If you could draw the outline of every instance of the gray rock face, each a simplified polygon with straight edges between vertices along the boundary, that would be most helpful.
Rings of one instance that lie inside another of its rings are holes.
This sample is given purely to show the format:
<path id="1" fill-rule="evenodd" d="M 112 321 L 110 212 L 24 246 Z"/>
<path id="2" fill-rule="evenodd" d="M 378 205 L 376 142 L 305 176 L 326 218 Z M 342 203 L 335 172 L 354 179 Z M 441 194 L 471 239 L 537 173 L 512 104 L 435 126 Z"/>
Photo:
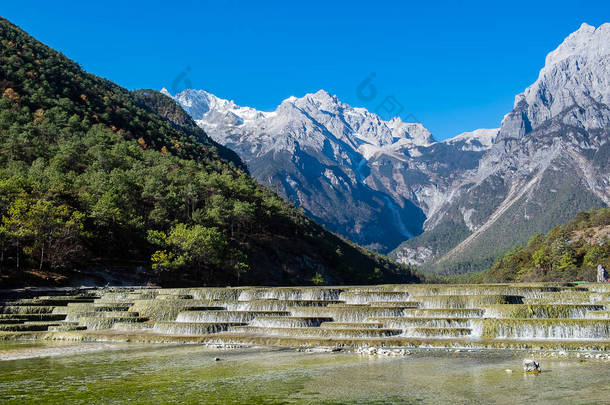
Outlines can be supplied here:
<path id="1" fill-rule="evenodd" d="M 610 24 L 605 24 L 597 28 L 583 23 L 579 30 L 573 33 L 556 49 L 547 55 L 544 68 L 540 72 L 538 80 L 515 98 L 515 108 L 506 119 L 499 136 L 499 140 L 512 138 L 519 139 L 535 128 L 556 117 L 562 116 L 561 123 L 568 126 L 576 126 L 589 131 L 608 127 L 608 116 L 598 109 L 600 105 L 609 106 L 610 100 Z M 564 115 L 567 110 L 570 114 Z"/>
<path id="2" fill-rule="evenodd" d="M 401 245 L 393 254 L 397 258 L 425 248 L 433 252 L 428 262 L 429 268 L 442 273 L 450 274 L 485 268 L 493 261 L 494 257 L 518 243 L 524 243 L 533 233 L 549 231 L 553 226 L 568 221 L 581 210 L 610 205 L 610 71 L 610 23 L 597 28 L 584 24 L 579 30 L 572 34 L 555 50 L 549 54 L 537 81 L 516 97 L 513 110 L 505 116 L 496 140 L 480 161 L 476 171 L 445 193 L 445 203 L 427 218 L 424 234 Z"/>

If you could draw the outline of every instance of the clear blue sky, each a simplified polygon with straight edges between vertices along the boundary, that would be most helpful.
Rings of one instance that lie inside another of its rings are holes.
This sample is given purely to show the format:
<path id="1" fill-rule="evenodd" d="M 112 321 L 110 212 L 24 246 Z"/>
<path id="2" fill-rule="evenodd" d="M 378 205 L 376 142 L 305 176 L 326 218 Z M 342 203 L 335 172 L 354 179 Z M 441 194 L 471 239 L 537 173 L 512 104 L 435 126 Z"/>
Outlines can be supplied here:
<path id="1" fill-rule="evenodd" d="M 1 14 L 40 40 L 79 62 L 86 70 L 114 81 L 129 89 L 175 87 L 181 89 L 187 83 L 242 104 L 270 111 L 291 94 L 298 96 L 323 88 L 350 104 L 375 110 L 385 97 L 392 96 L 403 108 L 401 115 L 412 114 L 440 139 L 478 128 L 498 126 L 504 114 L 510 110 L 515 96 L 535 80 L 547 54 L 583 22 L 597 26 L 610 20 L 610 1 L 425 2 L 389 1 L 250 1 L 225 0 L 192 2 L 170 1 L 19 1 L 3 2 Z M 358 85 L 373 71 L 377 96 L 372 100 L 362 100 L 357 93 Z"/>

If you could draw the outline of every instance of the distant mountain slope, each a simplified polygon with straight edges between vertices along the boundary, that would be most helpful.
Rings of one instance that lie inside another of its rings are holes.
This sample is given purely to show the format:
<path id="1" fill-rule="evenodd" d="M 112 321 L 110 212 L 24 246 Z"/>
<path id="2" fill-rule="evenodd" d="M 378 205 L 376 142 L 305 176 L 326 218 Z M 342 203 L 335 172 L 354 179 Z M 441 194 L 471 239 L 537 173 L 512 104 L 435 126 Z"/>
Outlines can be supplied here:
<path id="1" fill-rule="evenodd" d="M 428 269 L 447 274 L 452 274 L 481 269 L 491 265 L 496 256 L 518 243 L 524 243 L 532 233 L 548 231 L 557 224 L 566 222 L 583 210 L 606 206 L 610 203 L 610 50 L 610 23 L 597 28 L 584 24 L 555 50 L 549 54 L 537 81 L 516 97 L 513 111 L 505 116 L 495 142 L 479 163 L 476 171 L 449 191 L 442 206 L 427 219 L 424 234 L 406 242 L 393 252 L 393 256 L 404 262 L 425 262 Z"/>
<path id="2" fill-rule="evenodd" d="M 531 237 L 526 246 L 517 246 L 496 260 L 489 270 L 472 276 L 471 281 L 486 282 L 525 282 L 556 281 L 569 282 L 579 280 L 596 281 L 597 267 L 601 263 L 606 269 L 610 269 L 610 209 L 607 208 L 580 213 L 566 225 L 556 226 L 546 235 L 538 234 Z"/>
<path id="3" fill-rule="evenodd" d="M 31 37 L 5 19 L 0 20 L 0 285 L 26 285 L 30 283 L 107 283 L 159 282 L 166 285 L 289 284 L 402 282 L 417 281 L 418 277 L 407 268 L 350 244 L 310 220 L 239 168 L 242 164 L 233 152 L 215 143 L 168 97 L 152 91 L 130 92 L 111 82 L 85 72 L 75 63 Z"/>
<path id="4" fill-rule="evenodd" d="M 405 239 L 421 234 L 426 215 L 432 215 L 441 201 L 443 192 L 465 173 L 476 168 L 478 160 L 489 147 L 498 130 L 480 130 L 443 142 L 436 142 L 428 130 L 418 123 L 406 123 L 397 118 L 387 121 L 363 108 L 353 108 L 322 90 L 301 98 L 291 97 L 283 101 L 274 112 L 263 112 L 222 99 L 204 91 L 190 89 L 173 96 L 206 132 L 218 142 L 235 150 L 248 166 L 252 174 L 263 184 L 270 184 L 283 195 L 297 202 L 307 213 L 330 229 L 358 243 L 383 252 L 389 251 Z"/>

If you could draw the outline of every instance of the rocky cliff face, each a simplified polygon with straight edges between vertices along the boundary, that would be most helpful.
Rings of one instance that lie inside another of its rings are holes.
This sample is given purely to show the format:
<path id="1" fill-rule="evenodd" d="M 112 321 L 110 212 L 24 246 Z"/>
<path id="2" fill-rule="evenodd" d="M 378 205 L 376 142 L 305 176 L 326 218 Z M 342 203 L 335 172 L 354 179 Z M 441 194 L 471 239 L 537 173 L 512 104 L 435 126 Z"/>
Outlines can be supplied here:
<path id="1" fill-rule="evenodd" d="M 385 252 L 395 247 L 402 241 L 421 233 L 426 216 L 434 212 L 440 201 L 442 193 L 466 171 L 474 169 L 478 160 L 485 150 L 489 148 L 497 130 L 482 130 L 460 136 L 445 142 L 436 142 L 428 130 L 421 124 L 404 122 L 397 118 L 387 121 L 363 108 L 355 108 L 343 103 L 323 90 L 300 98 L 292 97 L 284 100 L 274 112 L 262 112 L 227 101 L 201 90 L 186 90 L 174 97 L 213 139 L 235 150 L 246 163 L 252 173 L 259 181 L 272 187 L 304 208 L 310 216 L 323 223 L 330 229 L 368 247 Z"/>
<path id="2" fill-rule="evenodd" d="M 422 236 L 403 243 L 393 254 L 399 261 L 415 263 L 429 263 L 430 268 L 445 273 L 455 273 L 484 267 L 497 255 L 536 232 L 546 232 L 553 226 L 568 220 L 581 210 L 610 204 L 610 147 L 608 142 L 610 133 L 610 23 L 597 28 L 584 24 L 555 50 L 549 54 L 537 81 L 516 97 L 513 110 L 505 116 L 495 142 L 479 163 L 477 170 L 459 184 L 449 190 L 444 204 L 428 218 L 425 227 L 426 231 Z"/>

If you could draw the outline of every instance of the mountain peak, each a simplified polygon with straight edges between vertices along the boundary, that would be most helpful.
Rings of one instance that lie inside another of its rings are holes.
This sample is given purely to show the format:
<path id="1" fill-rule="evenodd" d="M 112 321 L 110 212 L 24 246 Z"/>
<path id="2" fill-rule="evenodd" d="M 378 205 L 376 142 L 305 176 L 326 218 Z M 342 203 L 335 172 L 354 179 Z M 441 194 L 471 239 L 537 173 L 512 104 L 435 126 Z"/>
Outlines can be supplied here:
<path id="1" fill-rule="evenodd" d="M 436 141 L 430 132 L 423 124 L 414 122 L 405 122 L 399 117 L 394 117 L 385 124 L 392 130 L 392 133 L 394 140 L 405 138 L 410 140 L 413 146 L 428 146 L 436 142 Z"/>
<path id="2" fill-rule="evenodd" d="M 451 144 L 462 144 L 461 150 L 478 151 L 482 151 L 490 149 L 499 131 L 499 127 L 494 129 L 475 129 L 477 130 L 462 133 L 452 138 L 447 139 L 442 143 Z"/>
<path id="3" fill-rule="evenodd" d="M 318 145 L 324 145 L 324 140 L 311 134 L 333 133 L 362 152 L 367 157 L 372 153 L 378 152 L 377 147 L 385 147 L 393 145 L 397 148 L 406 147 L 428 146 L 436 142 L 429 131 L 421 123 L 403 122 L 398 116 L 386 121 L 374 113 L 360 107 L 353 107 L 340 101 L 336 95 L 332 95 L 324 89 L 300 97 L 292 96 L 282 101 L 274 112 L 264 112 L 248 107 L 240 107 L 233 102 L 222 99 L 202 90 L 187 89 L 173 97 L 216 141 L 223 143 L 236 126 L 246 125 L 243 130 L 251 129 L 252 136 L 260 138 L 261 143 L 267 145 L 260 150 L 266 151 L 270 145 L 274 145 L 278 142 L 284 147 L 292 148 L 292 143 L 279 139 L 296 136 L 294 122 L 300 119 L 299 130 L 310 134 L 300 134 L 301 144 L 304 138 Z M 282 135 L 266 139 L 264 127 L 268 130 L 272 128 Z M 358 145 L 368 144 L 372 147 L 363 152 Z"/>
<path id="4" fill-rule="evenodd" d="M 519 139 L 548 120 L 576 106 L 580 108 L 574 111 L 569 119 L 569 125 L 590 129 L 603 127 L 606 118 L 585 114 L 580 112 L 597 103 L 610 105 L 610 57 L 610 24 L 606 23 L 597 28 L 585 23 L 576 31 L 571 34 L 554 50 L 547 55 L 544 66 L 540 71 L 538 79 L 522 93 L 515 96 L 514 110 L 505 116 L 498 139 Z"/>
<path id="5" fill-rule="evenodd" d="M 317 98 L 332 98 L 333 96 L 329 95 L 331 94 L 326 91 L 327 90 L 321 89 L 314 93 L 313 95 Z"/>
<path id="6" fill-rule="evenodd" d="M 172 97 L 196 120 L 201 120 L 204 115 L 212 111 L 224 114 L 235 110 L 239 110 L 241 108 L 233 101 L 220 98 L 204 90 L 190 89 L 186 89 Z M 169 95 L 169 92 L 163 94 Z"/>
<path id="7" fill-rule="evenodd" d="M 311 100 L 322 105 L 333 105 L 340 104 L 340 102 L 336 96 L 332 95 L 325 90 L 321 89 L 314 93 L 310 93 L 306 94 L 303 98 L 305 100 Z"/>
<path id="8" fill-rule="evenodd" d="M 590 32 L 595 31 L 596 28 L 593 26 L 585 22 L 584 21 L 576 32 L 575 30 L 575 33 L 582 32 Z"/>
<path id="9" fill-rule="evenodd" d="M 572 33 L 553 51 L 547 55 L 545 63 L 545 68 L 549 68 L 553 65 L 558 63 L 572 56 L 595 57 L 599 57 L 610 53 L 610 23 L 606 23 L 597 28 L 584 22 L 577 31 Z"/>

